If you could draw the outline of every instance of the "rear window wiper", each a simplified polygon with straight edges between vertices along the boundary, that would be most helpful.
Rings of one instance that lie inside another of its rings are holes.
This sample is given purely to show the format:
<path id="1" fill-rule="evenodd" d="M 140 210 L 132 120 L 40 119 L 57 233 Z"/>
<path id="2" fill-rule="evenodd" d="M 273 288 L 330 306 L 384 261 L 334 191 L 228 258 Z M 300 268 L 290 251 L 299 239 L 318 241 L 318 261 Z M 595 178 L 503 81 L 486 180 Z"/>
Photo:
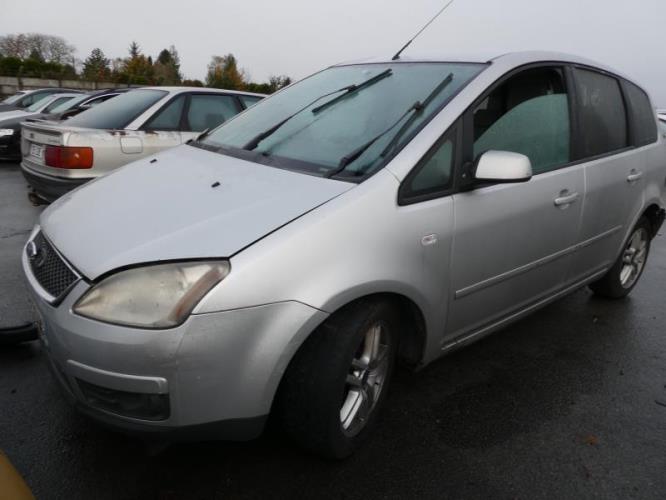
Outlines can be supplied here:
<path id="1" fill-rule="evenodd" d="M 394 123 L 365 143 L 341 158 L 337 167 L 323 175 L 326 177 L 332 177 L 343 171 L 348 165 L 357 159 L 370 147 L 378 140 L 397 126 L 404 118 L 410 114 L 412 115 L 393 137 L 389 143 L 380 154 L 383 158 L 394 146 L 398 140 L 411 125 L 418 114 L 429 105 L 432 101 L 444 88 L 450 84 L 453 79 L 453 74 L 449 72 L 449 75 L 428 95 L 424 101 L 417 101 L 408 108 Z"/>
<path id="2" fill-rule="evenodd" d="M 328 107 L 332 103 L 337 102 L 343 97 L 367 87 L 391 75 L 393 70 L 388 69 L 375 76 L 359 84 L 352 84 L 338 89 L 318 97 L 270 128 L 258 134 L 244 145 L 242 149 L 249 150 L 254 150 L 258 144 L 278 130 L 287 122 L 322 99 L 340 92 L 345 93 L 320 106 L 312 110 L 313 114 L 320 111 L 325 107 Z"/>

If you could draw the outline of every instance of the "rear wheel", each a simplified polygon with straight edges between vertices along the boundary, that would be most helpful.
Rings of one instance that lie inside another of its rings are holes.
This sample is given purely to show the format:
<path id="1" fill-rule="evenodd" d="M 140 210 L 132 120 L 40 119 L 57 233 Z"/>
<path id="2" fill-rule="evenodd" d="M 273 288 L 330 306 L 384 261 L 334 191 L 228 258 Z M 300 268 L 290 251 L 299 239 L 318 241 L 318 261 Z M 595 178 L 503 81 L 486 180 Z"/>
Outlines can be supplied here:
<path id="1" fill-rule="evenodd" d="M 339 311 L 317 329 L 303 345 L 288 368 L 282 383 L 275 410 L 285 432 L 303 447 L 328 458 L 343 458 L 350 455 L 367 438 L 375 424 L 379 410 L 386 397 L 388 387 L 394 367 L 397 339 L 397 318 L 388 303 L 361 301 Z"/>
<path id="2" fill-rule="evenodd" d="M 642 217 L 635 226 L 620 256 L 611 269 L 598 281 L 589 286 L 595 294 L 609 298 L 622 298 L 629 294 L 637 283 L 645 267 L 650 249 L 652 226 L 647 218 Z"/>

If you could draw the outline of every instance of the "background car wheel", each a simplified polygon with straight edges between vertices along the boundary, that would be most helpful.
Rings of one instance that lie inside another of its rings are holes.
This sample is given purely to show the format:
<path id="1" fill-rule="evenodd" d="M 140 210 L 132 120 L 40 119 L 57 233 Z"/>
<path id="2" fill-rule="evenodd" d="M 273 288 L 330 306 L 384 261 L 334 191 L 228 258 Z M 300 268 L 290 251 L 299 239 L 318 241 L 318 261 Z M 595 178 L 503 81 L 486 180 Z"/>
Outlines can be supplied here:
<path id="1" fill-rule="evenodd" d="M 599 280 L 591 284 L 590 287 L 594 293 L 600 296 L 616 299 L 622 298 L 629 294 L 638 281 L 644 269 L 649 254 L 652 230 L 652 226 L 647 218 L 642 217 L 635 226 L 618 259 L 611 269 Z"/>
<path id="2" fill-rule="evenodd" d="M 359 301 L 335 313 L 308 338 L 292 361 L 282 382 L 276 403 L 275 412 L 283 430 L 300 445 L 324 457 L 340 459 L 349 456 L 369 435 L 376 422 L 377 415 L 385 399 L 395 363 L 397 343 L 397 316 L 388 303 L 367 301 Z"/>

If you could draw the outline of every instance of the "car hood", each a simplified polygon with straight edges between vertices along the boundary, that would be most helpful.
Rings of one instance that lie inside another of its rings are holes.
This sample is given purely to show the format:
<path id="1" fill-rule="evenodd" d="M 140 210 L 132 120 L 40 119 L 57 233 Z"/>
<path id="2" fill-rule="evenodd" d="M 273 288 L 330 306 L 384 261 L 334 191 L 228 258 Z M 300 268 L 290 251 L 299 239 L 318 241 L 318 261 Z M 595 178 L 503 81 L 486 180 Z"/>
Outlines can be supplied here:
<path id="1" fill-rule="evenodd" d="M 65 195 L 43 212 L 39 221 L 43 231 L 65 258 L 87 278 L 94 279 L 111 270 L 130 265 L 167 260 L 230 257 L 267 234 L 355 186 L 351 183 L 332 180 L 258 164 L 188 146 L 182 146 L 130 164 Z"/>

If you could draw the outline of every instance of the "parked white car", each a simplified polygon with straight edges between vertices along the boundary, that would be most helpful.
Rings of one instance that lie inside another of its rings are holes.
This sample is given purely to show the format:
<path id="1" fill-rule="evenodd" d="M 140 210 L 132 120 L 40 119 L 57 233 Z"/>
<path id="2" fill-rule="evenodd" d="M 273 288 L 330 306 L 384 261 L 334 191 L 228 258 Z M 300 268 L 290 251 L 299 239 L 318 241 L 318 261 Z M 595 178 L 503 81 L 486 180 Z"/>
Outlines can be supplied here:
<path id="1" fill-rule="evenodd" d="M 132 161 L 184 143 L 206 130 L 214 128 L 264 97 L 260 94 L 204 88 L 172 87 L 146 87 L 132 91 L 96 106 L 62 123 L 24 123 L 22 135 L 22 171 L 28 182 L 42 198 L 51 201 L 79 185 Z"/>

